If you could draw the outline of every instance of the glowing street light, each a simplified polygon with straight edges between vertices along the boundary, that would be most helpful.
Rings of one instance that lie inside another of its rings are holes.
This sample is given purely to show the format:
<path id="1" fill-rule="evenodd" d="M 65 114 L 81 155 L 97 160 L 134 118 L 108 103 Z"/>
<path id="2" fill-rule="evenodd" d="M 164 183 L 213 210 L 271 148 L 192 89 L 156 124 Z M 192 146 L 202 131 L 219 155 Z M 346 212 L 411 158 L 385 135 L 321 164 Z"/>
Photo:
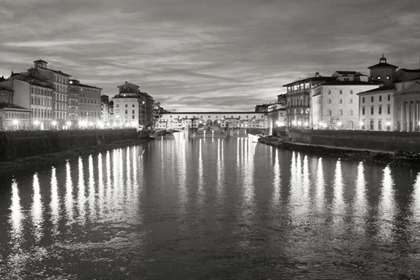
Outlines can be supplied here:
<path id="1" fill-rule="evenodd" d="M 342 122 L 340 121 L 337 123 L 338 127 L 341 127 L 342 126 Z"/>
<path id="2" fill-rule="evenodd" d="M 300 121 L 298 121 L 298 126 L 301 126 L 302 124 L 302 122 Z"/>
<path id="3" fill-rule="evenodd" d="M 57 124 L 57 121 L 52 121 L 51 125 L 52 124 L 54 126 L 58 125 Z"/>
<path id="4" fill-rule="evenodd" d="M 16 119 L 15 119 L 12 121 L 13 125 L 18 125 L 19 123 L 20 122 Z"/>
<path id="5" fill-rule="evenodd" d="M 391 122 L 389 121 L 385 124 L 389 127 L 391 124 Z M 419 122 L 419 124 L 420 124 L 420 123 Z"/>
<path id="6" fill-rule="evenodd" d="M 35 120 L 34 123 L 35 126 L 38 126 L 40 124 L 39 120 Z"/>
<path id="7" fill-rule="evenodd" d="M 304 123 L 305 127 L 308 127 L 310 125 L 308 124 L 310 123 L 306 122 Z"/>
<path id="8" fill-rule="evenodd" d="M 72 122 L 71 121 L 67 121 L 66 124 L 69 128 L 72 124 Z"/>

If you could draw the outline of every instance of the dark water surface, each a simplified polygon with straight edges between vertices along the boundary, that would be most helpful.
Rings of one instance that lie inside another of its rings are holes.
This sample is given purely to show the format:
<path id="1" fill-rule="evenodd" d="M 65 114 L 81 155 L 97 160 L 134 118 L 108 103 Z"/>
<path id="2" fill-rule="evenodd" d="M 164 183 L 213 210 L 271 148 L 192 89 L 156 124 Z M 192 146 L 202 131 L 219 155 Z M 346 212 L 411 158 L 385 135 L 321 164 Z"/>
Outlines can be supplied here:
<path id="1" fill-rule="evenodd" d="M 212 138 L 186 140 L 178 133 L 175 138 L 157 140 L 145 145 L 110 151 L 102 154 L 72 160 L 56 166 L 18 173 L 13 177 L 1 177 L 0 185 L 0 279 L 403 279 L 402 275 L 420 277 L 420 173 L 416 170 L 312 156 L 297 152 L 285 151 L 256 143 L 252 136 L 226 139 Z"/>

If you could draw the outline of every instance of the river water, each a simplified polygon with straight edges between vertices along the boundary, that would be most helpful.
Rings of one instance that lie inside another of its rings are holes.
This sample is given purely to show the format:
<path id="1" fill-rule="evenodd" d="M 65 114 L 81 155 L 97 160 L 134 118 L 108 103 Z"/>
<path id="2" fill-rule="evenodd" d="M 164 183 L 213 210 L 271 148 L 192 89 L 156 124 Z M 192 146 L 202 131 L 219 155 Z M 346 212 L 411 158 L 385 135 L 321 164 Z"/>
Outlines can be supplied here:
<path id="1" fill-rule="evenodd" d="M 206 138 L 186 140 L 182 133 L 172 138 L 158 139 L 147 144 L 74 159 L 49 167 L 41 167 L 2 177 L 0 185 L 0 279 L 407 279 L 420 276 L 420 172 L 406 167 L 391 167 L 362 162 L 320 157 L 292 151 L 286 151 L 257 143 L 253 136 L 222 138 Z"/>

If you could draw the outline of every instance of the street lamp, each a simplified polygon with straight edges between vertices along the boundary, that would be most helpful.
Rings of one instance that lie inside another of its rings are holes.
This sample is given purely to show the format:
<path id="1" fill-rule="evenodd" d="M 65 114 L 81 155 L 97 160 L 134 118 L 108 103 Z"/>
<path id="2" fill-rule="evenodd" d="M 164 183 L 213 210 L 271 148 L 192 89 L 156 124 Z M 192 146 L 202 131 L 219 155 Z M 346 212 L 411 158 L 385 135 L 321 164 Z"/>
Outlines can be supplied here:
<path id="1" fill-rule="evenodd" d="M 13 125 L 16 126 L 16 130 L 18 130 L 19 122 L 17 119 L 14 119 L 12 122 Z"/>
<path id="2" fill-rule="evenodd" d="M 67 121 L 66 124 L 69 128 L 71 127 L 72 123 L 71 121 Z"/>
<path id="3" fill-rule="evenodd" d="M 337 124 L 338 127 L 340 128 L 342 126 L 342 122 L 340 120 Z"/>
<path id="4" fill-rule="evenodd" d="M 55 127 L 57 130 L 57 121 L 53 120 L 55 121 L 51 121 L 53 122 L 51 123 L 53 127 Z"/>

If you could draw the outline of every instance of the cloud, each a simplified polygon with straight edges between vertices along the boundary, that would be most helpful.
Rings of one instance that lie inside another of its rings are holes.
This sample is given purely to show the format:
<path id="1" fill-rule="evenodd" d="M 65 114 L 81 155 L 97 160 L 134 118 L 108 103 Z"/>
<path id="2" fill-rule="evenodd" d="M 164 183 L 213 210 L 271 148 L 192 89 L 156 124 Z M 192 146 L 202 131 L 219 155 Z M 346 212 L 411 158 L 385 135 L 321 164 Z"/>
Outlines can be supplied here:
<path id="1" fill-rule="evenodd" d="M 6 75 L 12 71 L 24 71 L 32 66 L 32 61 L 38 59 L 46 60 L 55 68 L 75 76 L 86 84 L 91 84 L 103 88 L 103 93 L 112 96 L 117 93 L 117 86 L 125 81 L 136 83 L 168 109 L 189 110 L 252 110 L 256 104 L 275 101 L 278 94 L 284 92 L 282 85 L 317 72 L 329 76 L 336 70 L 357 70 L 368 74 L 367 67 L 377 63 L 380 56 L 385 53 L 390 63 L 404 67 L 418 67 L 419 21 L 419 9 L 416 0 L 404 0 L 343 1 L 323 0 L 282 1 L 268 0 L 220 0 L 208 1 L 186 0 L 126 0 L 118 1 L 109 0 L 75 1 L 63 0 L 52 1 L 46 0 L 3 0 L 0 12 L 0 72 Z"/>

